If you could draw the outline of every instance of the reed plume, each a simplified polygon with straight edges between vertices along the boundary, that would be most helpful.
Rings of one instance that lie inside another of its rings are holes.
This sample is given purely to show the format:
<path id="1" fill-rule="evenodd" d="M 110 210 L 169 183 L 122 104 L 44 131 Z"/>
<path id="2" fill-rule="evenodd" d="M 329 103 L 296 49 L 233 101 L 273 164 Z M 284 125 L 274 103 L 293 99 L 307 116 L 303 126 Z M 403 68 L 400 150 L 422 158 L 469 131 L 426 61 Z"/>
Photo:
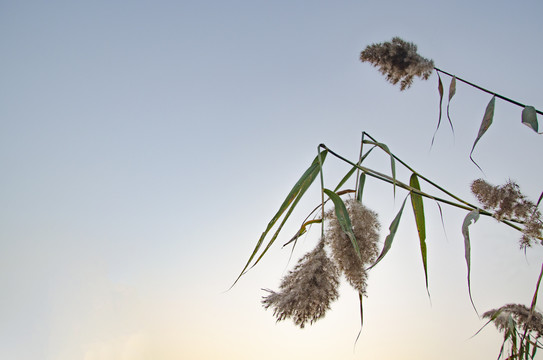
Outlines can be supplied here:
<path id="1" fill-rule="evenodd" d="M 417 52 L 417 46 L 413 43 L 407 42 L 398 37 L 394 37 L 391 42 L 386 42 L 369 45 L 361 52 L 360 59 L 363 62 L 368 62 L 379 69 L 382 74 L 386 76 L 386 80 L 395 85 L 400 81 L 400 89 L 404 90 L 408 88 L 412 85 L 414 76 L 417 76 L 425 80 L 429 78 L 434 68 L 434 62 L 421 56 Z"/>
<path id="2" fill-rule="evenodd" d="M 331 303 L 338 298 L 339 274 L 338 270 L 331 260 L 327 257 L 324 247 L 324 243 L 322 239 L 315 249 L 308 253 L 299 260 L 295 268 L 282 279 L 279 293 L 268 289 L 269 295 L 263 297 L 262 304 L 266 309 L 273 308 L 277 321 L 281 321 L 291 317 L 295 324 L 303 328 L 307 322 L 311 324 L 324 316 Z"/>
<path id="3" fill-rule="evenodd" d="M 478 179 L 472 182 L 471 187 L 472 192 L 483 206 L 487 210 L 493 211 L 495 216 L 498 220 L 511 219 L 521 221 L 524 225 L 522 237 L 520 241 L 520 247 L 525 248 L 531 246 L 533 242 L 542 237 L 543 225 L 541 217 L 541 213 L 535 204 L 529 200 L 521 192 L 518 184 L 510 180 L 502 186 L 494 186 L 482 179 Z"/>
<path id="4" fill-rule="evenodd" d="M 327 244 L 330 246 L 333 259 L 350 284 L 361 294 L 365 294 L 367 286 L 367 272 L 365 268 L 374 261 L 378 254 L 378 246 L 380 225 L 375 212 L 369 209 L 356 200 L 350 199 L 345 202 L 351 221 L 354 235 L 355 235 L 360 252 L 360 257 L 356 252 L 350 239 L 342 229 L 336 216 L 334 210 L 327 211 L 326 217 L 328 220 L 328 227 L 325 235 Z"/>

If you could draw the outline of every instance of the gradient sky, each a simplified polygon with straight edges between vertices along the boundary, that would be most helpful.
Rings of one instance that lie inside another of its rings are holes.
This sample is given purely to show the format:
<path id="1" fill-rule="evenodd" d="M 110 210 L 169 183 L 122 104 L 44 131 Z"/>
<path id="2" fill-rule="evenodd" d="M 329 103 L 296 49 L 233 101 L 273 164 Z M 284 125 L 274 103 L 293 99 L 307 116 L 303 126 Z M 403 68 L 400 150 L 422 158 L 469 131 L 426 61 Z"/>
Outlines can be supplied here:
<path id="1" fill-rule="evenodd" d="M 365 46 L 399 36 L 418 45 L 420 55 L 433 59 L 438 67 L 524 103 L 543 109 L 541 1 L 217 1 L 0 1 L 0 358 L 21 360 L 258 359 L 480 359 L 497 357 L 501 336 L 491 327 L 469 339 L 484 324 L 472 310 L 467 291 L 463 241 L 459 230 L 465 212 L 444 208 L 444 230 L 436 206 L 426 201 L 431 304 L 426 294 L 417 236 L 410 211 L 405 213 L 391 253 L 370 273 L 364 330 L 353 350 L 359 327 L 358 296 L 346 283 L 341 286 L 341 296 L 324 319 L 301 331 L 288 321 L 276 324 L 271 312 L 261 308 L 262 287 L 276 289 L 282 276 L 317 241 L 318 230 L 301 240 L 289 264 L 290 251 L 280 247 L 319 199 L 318 185 L 312 188 L 270 254 L 228 291 L 267 224 L 289 190 L 314 157 L 319 142 L 354 160 L 357 156 L 361 131 L 366 130 L 423 174 L 470 201 L 469 183 L 482 175 L 494 185 L 513 178 L 534 201 L 543 189 L 541 162 L 542 138 L 520 124 L 520 107 L 497 100 L 494 124 L 474 151 L 484 176 L 468 159 L 489 95 L 460 84 L 451 106 L 455 137 L 444 123 L 429 150 L 438 115 L 437 75 L 426 81 L 417 80 L 405 93 L 386 82 L 376 69 L 357 60 Z M 475 304 L 483 311 L 510 303 L 530 304 L 543 255 L 541 248 L 518 251 L 519 234 L 489 219 L 482 219 L 472 227 L 472 288 Z M 388 185 L 367 181 L 365 203 L 378 212 L 386 231 L 405 195 L 399 192 L 395 200 Z M 328 184 L 336 183 L 349 167 L 329 157 L 325 175 Z M 377 153 L 368 163 L 378 171 L 390 171 L 387 157 Z M 406 182 L 410 174 L 399 169 L 398 177 Z"/>

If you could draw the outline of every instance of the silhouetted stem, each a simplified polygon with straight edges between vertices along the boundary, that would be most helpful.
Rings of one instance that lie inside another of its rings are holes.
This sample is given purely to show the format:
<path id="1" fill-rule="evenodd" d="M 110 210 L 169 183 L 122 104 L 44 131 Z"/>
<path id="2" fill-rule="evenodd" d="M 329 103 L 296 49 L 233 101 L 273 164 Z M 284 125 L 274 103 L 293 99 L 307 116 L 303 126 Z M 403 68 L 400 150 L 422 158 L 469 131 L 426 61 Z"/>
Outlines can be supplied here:
<path id="1" fill-rule="evenodd" d="M 457 203 L 428 194 L 412 187 L 398 180 L 369 168 L 356 164 L 331 150 L 325 144 L 320 144 L 319 147 L 327 150 L 328 153 L 345 162 L 353 166 L 355 166 L 365 173 L 370 176 L 397 186 L 406 190 L 427 198 L 459 208 L 470 211 L 478 209 L 480 214 L 483 215 L 493 217 L 494 214 L 490 212 L 471 205 L 464 205 L 468 203 L 453 195 L 455 199 L 460 199 L 461 203 Z M 509 220 L 498 220 L 501 222 L 521 232 L 524 230 L 513 223 Z M 539 237 L 537 238 L 543 241 L 543 238 Z"/>
<path id="2" fill-rule="evenodd" d="M 416 174 L 420 179 L 422 179 L 428 183 L 441 191 L 452 198 L 472 208 L 473 209 L 477 208 L 476 206 L 456 196 L 427 178 L 416 171 L 403 161 L 391 152 L 390 155 L 396 160 L 403 165 L 409 170 Z M 369 134 L 364 132 L 367 136 L 375 142 L 378 142 Z"/>
<path id="3" fill-rule="evenodd" d="M 323 163 L 321 158 L 320 145 L 317 150 L 318 151 L 318 155 L 319 167 L 320 167 L 319 171 L 320 175 L 321 191 L 321 197 L 322 215 L 323 220 L 324 218 L 324 202 L 325 204 L 324 197 L 324 184 L 323 167 Z M 324 238 L 324 222 L 321 226 L 321 236 L 323 240 Z"/>
<path id="4" fill-rule="evenodd" d="M 456 77 L 457 80 L 476 88 L 482 91 L 497 97 L 501 99 L 516 105 L 524 108 L 526 105 L 496 93 L 468 81 L 455 76 L 451 74 L 436 67 L 434 67 L 435 70 L 451 77 Z M 543 112 L 540 111 L 536 109 L 537 114 L 543 115 Z"/>

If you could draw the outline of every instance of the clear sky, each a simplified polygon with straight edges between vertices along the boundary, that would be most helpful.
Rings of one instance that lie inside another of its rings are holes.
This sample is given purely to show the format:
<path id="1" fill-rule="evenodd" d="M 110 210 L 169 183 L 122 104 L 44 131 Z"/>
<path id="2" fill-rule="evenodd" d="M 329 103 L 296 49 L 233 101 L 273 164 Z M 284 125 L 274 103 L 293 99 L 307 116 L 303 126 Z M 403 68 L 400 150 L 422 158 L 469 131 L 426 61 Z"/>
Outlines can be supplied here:
<path id="1" fill-rule="evenodd" d="M 418 45 L 420 54 L 433 59 L 438 67 L 524 103 L 543 109 L 542 1 L 236 1 L 49 1 L 0 1 L 0 358 L 21 360 L 260 359 L 480 359 L 497 357 L 501 336 L 491 327 L 469 340 L 482 325 L 469 302 L 460 225 L 465 212 L 445 208 L 445 232 L 436 206 L 427 201 L 431 304 L 426 294 L 417 236 L 410 211 L 405 213 L 391 253 L 371 272 L 362 335 L 353 351 L 359 324 L 357 293 L 343 283 L 340 298 L 325 318 L 302 331 L 288 321 L 276 324 L 271 312 L 261 308 L 262 288 L 277 288 L 280 279 L 300 255 L 314 246 L 318 230 L 302 240 L 289 264 L 290 250 L 279 248 L 319 199 L 318 185 L 312 188 L 275 248 L 230 291 L 225 292 L 238 275 L 260 235 L 289 190 L 314 157 L 320 142 L 352 159 L 357 157 L 361 131 L 369 132 L 417 170 L 472 202 L 468 184 L 483 175 L 468 159 L 489 96 L 459 83 L 451 108 L 456 136 L 443 124 L 430 151 L 438 113 L 437 75 L 403 92 L 386 82 L 377 70 L 357 59 L 364 46 L 399 36 Z M 538 247 L 524 254 L 517 249 L 519 234 L 485 218 L 472 227 L 472 288 L 475 304 L 483 311 L 510 303 L 530 304 L 543 253 Z M 520 108 L 497 100 L 494 123 L 474 152 L 489 182 L 499 184 L 512 177 L 534 201 L 543 190 L 542 138 L 520 124 Z M 404 195 L 393 196 L 389 186 L 368 181 L 365 203 L 378 212 L 386 231 Z M 329 157 L 326 179 L 332 185 L 348 167 Z M 390 164 L 385 156 L 376 155 L 370 166 L 387 173 Z M 406 182 L 410 174 L 400 170 L 398 177 Z"/>

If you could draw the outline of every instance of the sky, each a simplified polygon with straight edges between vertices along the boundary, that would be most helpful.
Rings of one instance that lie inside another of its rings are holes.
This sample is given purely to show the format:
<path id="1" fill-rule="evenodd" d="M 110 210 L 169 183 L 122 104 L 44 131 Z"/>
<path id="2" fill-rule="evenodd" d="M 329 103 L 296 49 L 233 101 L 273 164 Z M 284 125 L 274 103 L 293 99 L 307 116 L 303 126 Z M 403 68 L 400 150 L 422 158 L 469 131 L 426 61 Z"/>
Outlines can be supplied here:
<path id="1" fill-rule="evenodd" d="M 437 124 L 439 104 L 436 73 L 427 81 L 417 79 L 406 92 L 388 83 L 374 67 L 358 60 L 361 49 L 397 36 L 417 44 L 420 55 L 433 59 L 437 67 L 503 95 L 542 110 L 541 47 L 543 3 L 539 1 L 283 1 L 0 1 L 0 358 L 25 360 L 258 359 L 477 359 L 497 357 L 502 337 L 491 325 L 474 338 L 470 337 L 485 324 L 473 310 L 468 296 L 461 224 L 465 211 L 443 207 L 443 225 L 436 205 L 426 200 L 430 300 L 426 292 L 417 234 L 412 214 L 405 211 L 390 254 L 370 272 L 368 294 L 364 301 L 364 327 L 356 344 L 360 323 L 358 296 L 344 281 L 338 298 L 324 319 L 302 330 L 289 321 L 276 323 L 273 313 L 260 306 L 264 288 L 277 289 L 281 278 L 318 240 L 319 228 L 302 238 L 291 256 L 291 248 L 281 248 L 320 199 L 319 185 L 314 183 L 268 254 L 229 291 L 265 227 L 296 180 L 313 160 L 320 142 L 351 160 L 358 157 L 361 132 L 365 130 L 416 170 L 468 201 L 475 202 L 468 188 L 472 180 L 482 177 L 494 185 L 513 179 L 534 202 L 543 190 L 541 162 L 542 138 L 520 123 L 520 107 L 498 100 L 493 124 L 473 153 L 484 174 L 468 158 L 490 95 L 459 83 L 450 107 L 454 135 L 445 120 L 429 147 Z M 537 246 L 524 253 L 518 249 L 519 233 L 486 217 L 472 225 L 472 297 L 480 312 L 511 303 L 531 304 L 543 253 Z M 405 194 L 375 180 L 366 182 L 365 203 L 379 214 L 383 241 Z M 350 167 L 329 156 L 324 171 L 325 183 L 332 188 Z M 388 156 L 374 152 L 367 165 L 383 173 L 391 172 Z M 398 167 L 398 179 L 407 182 L 411 173 Z M 446 89 L 451 79 L 442 77 Z"/>

